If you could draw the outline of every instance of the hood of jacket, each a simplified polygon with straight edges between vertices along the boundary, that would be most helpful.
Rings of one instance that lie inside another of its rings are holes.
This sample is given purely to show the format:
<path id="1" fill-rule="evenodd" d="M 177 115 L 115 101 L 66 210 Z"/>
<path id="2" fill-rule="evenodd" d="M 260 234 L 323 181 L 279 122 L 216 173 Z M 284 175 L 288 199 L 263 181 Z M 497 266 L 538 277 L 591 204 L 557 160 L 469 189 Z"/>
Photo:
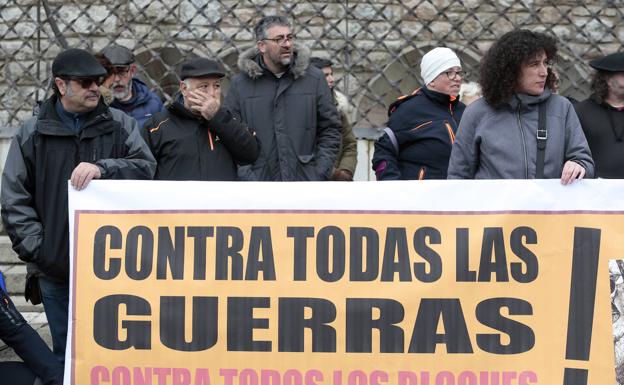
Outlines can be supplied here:
<path id="1" fill-rule="evenodd" d="M 521 109 L 530 109 L 539 104 L 547 100 L 552 94 L 549 88 L 545 88 L 541 95 L 530 95 L 522 93 L 515 93 L 506 103 L 514 110 Z"/>
<path id="2" fill-rule="evenodd" d="M 264 65 L 261 59 L 261 55 L 258 49 L 254 46 L 246 50 L 240 55 L 237 63 L 240 70 L 252 79 L 256 79 L 262 76 L 267 71 L 269 71 Z M 293 77 L 296 79 L 304 75 L 307 68 L 308 68 L 310 59 L 310 50 L 302 44 L 294 44 L 293 49 L 293 60 L 287 71 L 288 72 L 292 73 Z"/>

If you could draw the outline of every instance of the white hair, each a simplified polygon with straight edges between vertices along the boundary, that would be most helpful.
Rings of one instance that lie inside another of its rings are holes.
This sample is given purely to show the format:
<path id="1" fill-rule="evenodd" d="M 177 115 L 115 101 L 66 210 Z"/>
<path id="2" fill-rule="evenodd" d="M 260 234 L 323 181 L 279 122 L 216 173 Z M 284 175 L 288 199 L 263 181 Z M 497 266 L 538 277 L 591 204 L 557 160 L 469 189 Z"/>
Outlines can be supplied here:
<path id="1" fill-rule="evenodd" d="M 465 83 L 462 83 L 461 88 L 460 86 L 459 96 L 460 100 L 464 99 L 466 97 L 480 97 L 482 96 L 482 92 L 481 88 L 479 84 L 475 82 L 469 82 Z"/>

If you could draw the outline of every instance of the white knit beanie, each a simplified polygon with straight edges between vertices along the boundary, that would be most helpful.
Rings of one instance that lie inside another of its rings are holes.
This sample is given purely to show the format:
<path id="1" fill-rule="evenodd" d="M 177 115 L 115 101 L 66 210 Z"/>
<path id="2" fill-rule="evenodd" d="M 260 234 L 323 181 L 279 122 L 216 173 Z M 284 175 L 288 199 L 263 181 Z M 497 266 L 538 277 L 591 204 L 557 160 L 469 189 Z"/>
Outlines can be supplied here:
<path id="1" fill-rule="evenodd" d="M 423 78 L 425 86 L 433 80 L 441 73 L 446 71 L 452 67 L 461 66 L 460 60 L 453 50 L 445 47 L 436 47 L 424 55 L 421 61 L 421 77 Z"/>

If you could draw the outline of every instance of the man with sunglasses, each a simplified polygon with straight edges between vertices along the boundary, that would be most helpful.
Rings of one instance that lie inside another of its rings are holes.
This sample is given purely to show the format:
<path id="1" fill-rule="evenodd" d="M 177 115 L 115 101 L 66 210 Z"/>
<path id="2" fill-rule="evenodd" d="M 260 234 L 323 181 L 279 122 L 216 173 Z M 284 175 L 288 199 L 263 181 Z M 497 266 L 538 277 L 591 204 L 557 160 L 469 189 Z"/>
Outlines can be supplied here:
<path id="1" fill-rule="evenodd" d="M 398 180 L 446 179 L 451 150 L 465 106 L 458 98 L 463 76 L 460 60 L 453 50 L 445 47 L 437 47 L 426 53 L 421 60 L 421 75 L 425 84 L 410 95 L 402 96 L 390 105 L 388 113 L 389 119 L 384 134 L 375 144 L 375 150 L 372 164 L 378 180 Z"/>
<path id="2" fill-rule="evenodd" d="M 301 45 L 296 45 L 289 20 L 282 16 L 269 16 L 260 20 L 255 28 L 256 46 L 242 53 L 238 61 L 241 72 L 233 78 L 224 104 L 256 132 L 262 146 L 260 156 L 254 164 L 239 168 L 240 177 L 245 180 L 280 181 L 291 181 L 308 180 L 312 181 L 327 180 L 331 175 L 341 141 L 341 122 L 323 73 L 309 63 L 309 50 Z"/>
<path id="3" fill-rule="evenodd" d="M 110 87 L 113 97 L 111 107 L 119 109 L 136 119 L 141 128 L 146 120 L 154 114 L 164 109 L 162 101 L 155 93 L 150 90 L 144 82 L 134 77 L 137 70 L 134 54 L 126 47 L 114 44 L 106 47 L 101 53 L 111 64 L 113 69 L 112 74 L 112 83 Z"/>
<path id="4" fill-rule="evenodd" d="M 60 361 L 64 360 L 68 324 L 69 286 L 69 245 L 67 181 L 77 190 L 85 189 L 92 179 L 152 179 L 156 163 L 140 134 L 136 121 L 122 112 L 108 107 L 100 96 L 98 86 L 107 72 L 94 56 L 82 49 L 68 49 L 58 54 L 52 65 L 54 94 L 43 103 L 38 114 L 23 125 L 11 142 L 2 179 L 0 198 L 2 219 L 15 251 L 27 264 L 28 273 L 25 294 L 33 304 L 43 302 L 52 337 L 53 351 Z"/>

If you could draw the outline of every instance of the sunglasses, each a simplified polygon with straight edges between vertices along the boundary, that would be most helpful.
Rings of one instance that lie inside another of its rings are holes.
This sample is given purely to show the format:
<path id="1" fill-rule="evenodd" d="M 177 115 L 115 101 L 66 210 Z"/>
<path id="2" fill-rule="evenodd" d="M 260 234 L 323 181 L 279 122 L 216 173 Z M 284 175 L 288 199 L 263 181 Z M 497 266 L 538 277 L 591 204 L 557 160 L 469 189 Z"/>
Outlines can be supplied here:
<path id="1" fill-rule="evenodd" d="M 79 84 L 82 88 L 86 89 L 90 87 L 94 82 L 98 86 L 99 86 L 103 83 L 104 79 L 104 77 L 68 77 L 63 79 L 66 81 L 70 80 L 74 81 Z"/>

